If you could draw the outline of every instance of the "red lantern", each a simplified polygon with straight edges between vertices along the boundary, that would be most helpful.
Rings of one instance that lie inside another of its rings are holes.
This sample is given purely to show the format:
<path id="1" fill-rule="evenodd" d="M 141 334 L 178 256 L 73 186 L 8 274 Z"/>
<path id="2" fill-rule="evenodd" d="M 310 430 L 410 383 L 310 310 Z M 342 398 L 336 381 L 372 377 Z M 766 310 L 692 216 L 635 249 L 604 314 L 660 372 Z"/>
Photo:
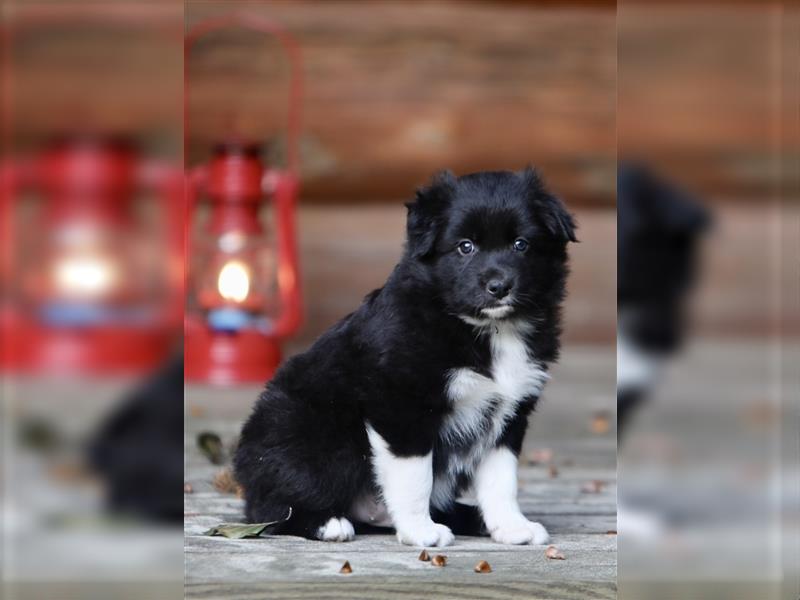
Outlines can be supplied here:
<path id="1" fill-rule="evenodd" d="M 67 136 L 24 159 L 7 157 L 0 165 L 0 340 L 3 344 L 0 365 L 4 370 L 80 374 L 140 374 L 163 362 L 179 339 L 183 297 L 184 175 L 174 166 L 144 159 L 132 140 L 102 135 L 103 127 L 86 123 L 85 129 L 96 133 Z M 158 7 L 125 5 L 104 6 L 92 11 L 68 6 L 26 6 L 0 27 L 4 56 L 11 57 L 14 37 L 44 26 L 87 25 L 128 31 L 132 28 L 173 37 L 179 23 Z M 10 137 L 14 130 L 13 102 L 7 97 L 2 116 Z M 4 64 L 3 79 L 9 91 L 13 84 L 10 57 Z"/>
<path id="2" fill-rule="evenodd" d="M 143 162 L 131 141 L 106 137 L 80 136 L 63 138 L 49 145 L 41 155 L 5 167 L 4 202 L 8 244 L 6 248 L 4 320 L 8 344 L 7 365 L 20 372 L 135 373 L 148 371 L 165 359 L 175 341 L 180 319 L 182 229 L 176 226 L 183 201 L 182 178 L 177 170 Z M 148 196 L 158 208 L 147 217 L 139 212 Z"/>
<path id="3" fill-rule="evenodd" d="M 301 323 L 301 300 L 295 237 L 295 207 L 299 184 L 297 149 L 300 97 L 300 59 L 297 44 L 274 23 L 252 15 L 236 14 L 219 19 L 208 20 L 194 27 L 186 37 L 186 65 L 192 43 L 200 36 L 217 29 L 238 26 L 276 37 L 289 57 L 291 72 L 288 122 L 287 165 L 283 169 L 263 164 L 258 145 L 237 140 L 221 143 L 215 148 L 210 162 L 192 169 L 188 176 L 189 222 L 194 231 L 189 244 L 189 297 L 186 309 L 185 338 L 185 374 L 187 379 L 223 385 L 257 382 L 262 383 L 273 374 L 281 359 L 279 340 L 295 331 Z M 274 229 L 268 226 L 264 210 L 272 206 Z"/>

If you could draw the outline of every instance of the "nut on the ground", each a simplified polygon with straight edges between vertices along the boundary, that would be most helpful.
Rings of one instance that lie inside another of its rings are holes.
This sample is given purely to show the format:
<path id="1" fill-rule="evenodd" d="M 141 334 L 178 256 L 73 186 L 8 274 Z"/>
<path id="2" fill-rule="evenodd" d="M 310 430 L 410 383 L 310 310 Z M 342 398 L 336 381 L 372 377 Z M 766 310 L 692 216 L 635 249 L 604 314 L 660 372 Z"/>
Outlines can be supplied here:
<path id="1" fill-rule="evenodd" d="M 432 556 L 431 563 L 432 565 L 438 567 L 442 567 L 446 566 L 447 560 L 447 555 L 437 555 Z"/>
<path id="2" fill-rule="evenodd" d="M 427 551 L 426 549 L 423 549 L 419 555 L 418 560 L 425 562 L 427 562 L 431 560 L 430 556 Z"/>
<path id="3" fill-rule="evenodd" d="M 184 493 L 186 494 L 190 494 L 194 492 L 193 487 L 190 483 L 185 483 L 183 489 Z"/>
<path id="4" fill-rule="evenodd" d="M 491 573 L 492 571 L 490 564 L 486 560 L 481 560 L 475 565 L 474 570 L 477 573 Z"/>
<path id="5" fill-rule="evenodd" d="M 545 556 L 549 559 L 556 560 L 565 560 L 565 555 L 556 547 L 551 545 L 546 548 L 545 552 Z"/>
<path id="6" fill-rule="evenodd" d="M 606 411 L 598 411 L 593 415 L 591 423 L 591 430 L 594 434 L 601 435 L 607 433 L 610 429 L 610 414 Z"/>
<path id="7" fill-rule="evenodd" d="M 238 482 L 234 478 L 231 468 L 225 468 L 216 473 L 213 479 L 213 485 L 216 490 L 224 494 L 233 494 L 241 497 L 242 489 Z"/>
<path id="8" fill-rule="evenodd" d="M 339 572 L 343 574 L 348 574 L 352 573 L 352 568 L 349 562 L 350 561 L 345 561 L 341 568 Z"/>

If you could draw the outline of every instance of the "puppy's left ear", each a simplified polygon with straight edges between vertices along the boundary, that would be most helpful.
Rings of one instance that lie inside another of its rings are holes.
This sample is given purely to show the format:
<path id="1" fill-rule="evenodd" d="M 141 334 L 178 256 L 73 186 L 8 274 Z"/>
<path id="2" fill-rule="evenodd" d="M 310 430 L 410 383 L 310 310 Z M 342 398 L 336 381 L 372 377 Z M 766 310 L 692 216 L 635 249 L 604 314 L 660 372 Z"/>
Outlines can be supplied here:
<path id="1" fill-rule="evenodd" d="M 456 184 L 456 177 L 449 171 L 443 171 L 434 176 L 430 184 L 417 190 L 415 201 L 405 204 L 408 209 L 407 226 L 407 250 L 412 257 L 419 259 L 431 255 L 434 249 L 441 219 Z"/>
<path id="2" fill-rule="evenodd" d="M 547 230 L 553 235 L 565 242 L 578 242 L 575 233 L 577 225 L 573 217 L 567 210 L 562 201 L 547 190 L 541 177 L 535 169 L 528 167 L 520 175 L 530 200 L 536 207 Z"/>

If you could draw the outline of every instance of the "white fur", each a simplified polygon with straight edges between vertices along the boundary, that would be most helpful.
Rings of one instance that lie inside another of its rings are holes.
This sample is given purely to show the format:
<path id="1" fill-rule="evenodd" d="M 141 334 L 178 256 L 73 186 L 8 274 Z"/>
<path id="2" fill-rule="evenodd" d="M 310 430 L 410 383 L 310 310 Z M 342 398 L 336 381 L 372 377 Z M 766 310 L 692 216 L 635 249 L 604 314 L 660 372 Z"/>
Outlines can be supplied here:
<path id="1" fill-rule="evenodd" d="M 630 388 L 647 388 L 653 385 L 660 369 L 660 359 L 636 347 L 628 338 L 622 330 L 618 327 L 617 334 L 617 389 L 624 390 Z"/>
<path id="2" fill-rule="evenodd" d="M 455 480 L 459 473 L 472 473 L 479 460 L 496 442 L 508 421 L 514 414 L 519 403 L 525 398 L 540 393 L 548 377 L 540 365 L 529 356 L 523 336 L 529 325 L 500 320 L 489 325 L 485 332 L 489 335 L 492 358 L 491 378 L 468 368 L 455 369 L 450 372 L 447 394 L 454 408 L 445 421 L 441 436 L 445 442 L 454 441 L 460 438 L 478 440 L 466 456 L 453 456 L 446 472 L 434 481 L 433 502 L 436 507 L 445 507 L 452 496 Z M 496 405 L 489 421 L 484 417 L 493 400 Z"/>
<path id="3" fill-rule="evenodd" d="M 498 319 L 503 318 L 509 315 L 513 312 L 513 307 L 508 305 L 495 306 L 497 307 L 486 308 L 481 310 L 481 314 L 493 319 Z"/>
<path id="4" fill-rule="evenodd" d="M 445 546 L 451 544 L 455 538 L 447 526 L 434 523 L 430 515 L 431 494 L 433 485 L 432 452 L 423 456 L 407 457 L 399 457 L 394 455 L 383 438 L 371 426 L 367 425 L 367 432 L 372 451 L 372 462 L 378 486 L 401 543 L 418 546 Z"/>
<path id="5" fill-rule="evenodd" d="M 529 521 L 521 512 L 517 499 L 517 458 L 509 449 L 500 447 L 489 450 L 483 457 L 476 470 L 473 484 L 479 506 L 483 515 L 484 521 L 493 539 L 497 542 L 505 544 L 545 544 L 549 538 L 547 531 L 541 524 Z"/>
<path id="6" fill-rule="evenodd" d="M 317 538 L 324 541 L 349 541 L 353 539 L 355 535 L 353 526 L 349 520 L 343 517 L 341 518 L 331 518 L 326 524 L 319 528 L 316 534 Z"/>

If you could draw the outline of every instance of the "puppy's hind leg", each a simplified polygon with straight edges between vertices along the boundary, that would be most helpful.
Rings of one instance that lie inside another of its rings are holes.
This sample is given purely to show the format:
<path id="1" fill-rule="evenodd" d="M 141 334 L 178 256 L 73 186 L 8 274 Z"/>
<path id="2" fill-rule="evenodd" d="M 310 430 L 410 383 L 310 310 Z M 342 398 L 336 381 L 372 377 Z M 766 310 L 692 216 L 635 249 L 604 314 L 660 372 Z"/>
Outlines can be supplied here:
<path id="1" fill-rule="evenodd" d="M 352 523 L 346 517 L 331 517 L 326 523 L 317 529 L 316 534 L 316 538 L 325 541 L 349 541 L 354 539 L 355 533 Z"/>
<path id="2" fill-rule="evenodd" d="M 284 534 L 301 536 L 310 539 L 325 541 L 335 541 L 342 542 L 354 539 L 355 533 L 353 525 L 346 517 L 334 516 L 329 512 L 313 512 L 298 510 L 293 513 L 291 518 L 280 528 L 280 533 Z"/>

